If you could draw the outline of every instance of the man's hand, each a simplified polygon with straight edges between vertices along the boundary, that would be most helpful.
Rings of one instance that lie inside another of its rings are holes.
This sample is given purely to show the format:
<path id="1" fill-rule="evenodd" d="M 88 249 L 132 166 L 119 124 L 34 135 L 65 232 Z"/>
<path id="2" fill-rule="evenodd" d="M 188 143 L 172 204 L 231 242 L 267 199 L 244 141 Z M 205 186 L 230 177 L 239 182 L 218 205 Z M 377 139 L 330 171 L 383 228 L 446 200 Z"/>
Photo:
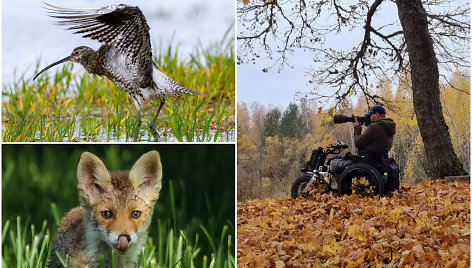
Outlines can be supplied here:
<path id="1" fill-rule="evenodd" d="M 359 121 L 358 123 L 357 117 L 354 117 L 353 127 L 354 126 L 360 126 Z"/>

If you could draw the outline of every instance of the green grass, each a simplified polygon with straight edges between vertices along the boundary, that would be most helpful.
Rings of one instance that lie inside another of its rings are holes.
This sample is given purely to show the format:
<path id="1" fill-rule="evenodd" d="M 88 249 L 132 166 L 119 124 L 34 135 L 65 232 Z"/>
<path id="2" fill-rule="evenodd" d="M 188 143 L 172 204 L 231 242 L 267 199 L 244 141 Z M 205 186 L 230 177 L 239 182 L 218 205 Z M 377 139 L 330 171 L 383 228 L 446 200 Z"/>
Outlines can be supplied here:
<path id="1" fill-rule="evenodd" d="M 233 235 L 229 233 L 229 228 L 234 228 L 234 226 L 224 226 L 219 236 L 212 237 L 205 231 L 206 237 L 200 238 L 198 233 L 194 233 L 188 229 L 180 229 L 176 231 L 160 221 L 157 224 L 158 235 L 154 237 L 149 237 L 138 259 L 138 267 L 231 267 L 235 267 Z M 51 252 L 52 246 L 51 227 L 45 220 L 40 230 L 37 230 L 33 224 L 28 228 L 18 216 L 15 224 L 8 221 L 4 224 L 2 231 L 2 267 L 45 267 L 48 259 L 48 253 L 55 254 Z M 204 255 L 199 245 L 200 239 L 208 239 L 212 244 L 212 252 L 208 255 Z M 60 259 L 67 264 L 67 259 Z M 201 229 L 205 230 L 205 226 L 201 225 Z M 192 237 L 195 239 L 188 239 Z M 214 245 L 215 242 L 219 244 Z"/>
<path id="2" fill-rule="evenodd" d="M 143 267 L 234 267 L 235 233 L 235 199 L 234 179 L 235 147 L 231 144 L 56 144 L 29 143 L 27 144 L 3 144 L 2 152 L 2 267 L 43 267 L 52 246 L 52 238 L 58 222 L 71 209 L 79 205 L 77 185 L 77 165 L 81 154 L 85 151 L 91 152 L 99 157 L 110 171 L 119 170 L 129 170 L 141 155 L 151 150 L 159 150 L 163 168 L 163 185 L 154 209 L 154 214 L 149 230 L 149 239 L 139 259 L 139 264 Z"/>
<path id="3" fill-rule="evenodd" d="M 52 68 L 33 81 L 31 77 L 20 77 L 15 83 L 3 86 L 2 126 L 4 142 L 26 142 L 35 141 L 50 142 L 133 141 L 137 125 L 135 118 L 136 108 L 125 93 L 104 77 L 87 74 L 78 63 L 73 69 L 71 62 L 56 68 Z M 162 71 L 187 88 L 203 93 L 207 97 L 188 95 L 184 94 L 181 99 L 168 98 L 159 116 L 157 124 L 160 136 L 159 141 L 187 141 L 206 142 L 235 141 L 235 63 L 232 33 L 234 28 L 230 27 L 220 42 L 208 47 L 198 44 L 189 58 L 182 60 L 178 53 L 178 47 L 160 45 L 155 61 Z M 156 141 L 147 128 L 157 109 L 159 100 L 145 104 L 142 115 L 142 123 L 139 133 L 139 141 Z M 44 65 L 37 62 L 37 70 Z"/>

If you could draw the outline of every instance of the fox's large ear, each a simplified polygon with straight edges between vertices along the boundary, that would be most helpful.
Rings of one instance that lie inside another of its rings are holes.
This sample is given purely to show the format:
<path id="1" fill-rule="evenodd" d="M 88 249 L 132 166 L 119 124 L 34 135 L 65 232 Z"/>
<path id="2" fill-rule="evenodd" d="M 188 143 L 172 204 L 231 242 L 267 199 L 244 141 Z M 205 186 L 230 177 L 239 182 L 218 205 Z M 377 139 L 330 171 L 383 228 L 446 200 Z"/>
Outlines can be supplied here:
<path id="1" fill-rule="evenodd" d="M 129 174 L 129 179 L 132 185 L 136 191 L 138 195 L 146 200 L 153 202 L 158 199 L 160 190 L 162 186 L 162 166 L 159 153 L 156 151 L 150 151 L 139 158 L 133 166 Z"/>
<path id="2" fill-rule="evenodd" d="M 81 156 L 78 166 L 77 172 L 78 182 L 79 195 L 81 199 L 89 204 L 93 204 L 96 199 L 100 193 L 104 191 L 109 192 L 113 190 L 113 187 L 111 183 L 111 178 L 109 173 L 103 162 L 99 158 L 93 154 L 88 152 L 84 152 Z"/>

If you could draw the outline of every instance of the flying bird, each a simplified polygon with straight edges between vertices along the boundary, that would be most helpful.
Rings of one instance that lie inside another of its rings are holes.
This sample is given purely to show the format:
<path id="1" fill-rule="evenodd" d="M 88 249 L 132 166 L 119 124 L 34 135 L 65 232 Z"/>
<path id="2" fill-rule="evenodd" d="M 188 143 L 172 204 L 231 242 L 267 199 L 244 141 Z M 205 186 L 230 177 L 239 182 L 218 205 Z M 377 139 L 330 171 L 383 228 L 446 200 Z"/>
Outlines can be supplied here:
<path id="1" fill-rule="evenodd" d="M 58 24 L 69 26 L 68 30 L 74 30 L 76 34 L 80 34 L 85 38 L 96 40 L 102 43 L 101 47 L 96 51 L 89 47 L 85 46 L 76 47 L 69 56 L 49 65 L 39 72 L 33 79 L 46 70 L 56 65 L 69 61 L 81 64 L 87 72 L 101 76 L 105 76 L 120 88 L 126 92 L 135 105 L 137 110 L 136 119 L 138 123 L 138 130 L 135 137 L 137 139 L 141 122 L 141 112 L 145 102 L 158 98 L 161 102 L 149 126 L 152 135 L 157 138 L 156 120 L 165 102 L 166 97 L 180 97 L 181 93 L 205 96 L 204 94 L 186 88 L 181 85 L 161 72 L 153 61 L 152 51 L 149 32 L 149 27 L 143 14 L 139 8 L 122 4 L 109 6 L 101 8 L 67 8 L 55 6 L 45 3 L 50 17 L 59 19 Z"/>

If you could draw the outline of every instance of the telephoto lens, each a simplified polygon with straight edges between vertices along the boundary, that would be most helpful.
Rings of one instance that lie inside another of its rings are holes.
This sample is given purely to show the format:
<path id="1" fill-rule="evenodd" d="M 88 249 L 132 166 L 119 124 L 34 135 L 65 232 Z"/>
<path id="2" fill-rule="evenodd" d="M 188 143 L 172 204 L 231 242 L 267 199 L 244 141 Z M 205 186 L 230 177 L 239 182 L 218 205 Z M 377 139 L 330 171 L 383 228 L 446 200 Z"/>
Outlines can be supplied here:
<path id="1" fill-rule="evenodd" d="M 361 124 L 365 124 L 366 126 L 370 124 L 370 118 L 365 116 L 348 116 L 340 114 L 335 114 L 333 120 L 335 124 L 340 124 L 348 122 L 355 122 L 355 119 L 353 118 L 357 117 L 358 122 Z"/>

